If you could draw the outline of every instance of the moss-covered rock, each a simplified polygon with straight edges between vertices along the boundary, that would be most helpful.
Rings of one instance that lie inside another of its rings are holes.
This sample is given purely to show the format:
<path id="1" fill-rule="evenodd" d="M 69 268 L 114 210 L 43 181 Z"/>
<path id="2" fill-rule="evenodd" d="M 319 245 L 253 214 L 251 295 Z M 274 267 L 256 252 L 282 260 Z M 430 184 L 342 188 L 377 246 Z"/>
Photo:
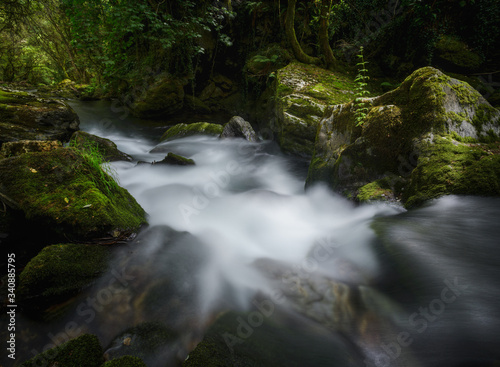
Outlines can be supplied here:
<path id="1" fill-rule="evenodd" d="M 159 358 L 166 358 L 165 356 L 169 354 L 169 346 L 177 339 L 177 334 L 169 329 L 163 324 L 156 322 L 146 322 L 126 330 L 115 338 L 106 349 L 105 353 L 106 359 L 113 359 L 122 357 L 128 355 L 140 358 L 147 363 L 151 363 Z"/>
<path id="2" fill-rule="evenodd" d="M 398 181 L 398 177 L 385 177 L 382 179 L 380 179 L 365 185 L 360 188 L 356 199 L 360 202 L 387 201 L 396 201 L 395 193 L 399 191 L 395 186 Z"/>
<path id="3" fill-rule="evenodd" d="M 10 141 L 29 140 L 53 140 L 68 141 L 72 133 L 79 129 L 79 118 L 70 106 L 61 101 L 53 99 L 41 99 L 30 93 L 0 89 L 0 144 Z"/>
<path id="4" fill-rule="evenodd" d="M 435 54 L 435 62 L 439 65 L 446 68 L 448 70 L 459 72 L 469 72 L 477 70 L 481 65 L 483 61 L 482 57 L 470 49 L 467 44 L 453 36 L 445 35 L 441 36 L 436 45 Z"/>
<path id="5" fill-rule="evenodd" d="M 159 164 L 176 165 L 180 165 L 184 166 L 189 165 L 195 165 L 195 164 L 194 160 L 185 157 L 169 152 L 166 157 L 162 160 L 157 162 L 152 163 L 155 164 Z"/>
<path id="6" fill-rule="evenodd" d="M 108 139 L 104 138 L 81 131 L 76 131 L 71 137 L 71 145 L 76 148 L 85 150 L 90 151 L 89 146 L 95 146 L 98 150 L 104 161 L 132 161 L 132 157 L 125 153 L 120 151 L 115 143 Z"/>
<path id="7" fill-rule="evenodd" d="M 48 350 L 23 363 L 21 367 L 53 366 L 62 367 L 100 367 L 104 361 L 102 349 L 96 336 L 88 334 L 85 334 L 77 338 L 69 341 L 61 345 Z"/>
<path id="8" fill-rule="evenodd" d="M 334 73 L 316 66 L 294 62 L 276 72 L 276 80 L 275 107 L 276 121 L 271 127 L 283 151 L 297 155 L 309 157 L 313 154 L 315 137 L 318 125 L 328 106 L 344 103 L 353 99 L 355 86 L 353 80 L 348 76 L 338 72 Z"/>
<path id="9" fill-rule="evenodd" d="M 187 124 L 183 123 L 175 125 L 167 130 L 162 136 L 160 140 L 162 141 L 166 141 L 180 138 L 195 135 L 203 135 L 218 136 L 222 133 L 223 129 L 222 125 L 212 123 L 204 122 L 199 122 L 195 123 Z"/>
<path id="10" fill-rule="evenodd" d="M 7 142 L 3 144 L 0 150 L 0 159 L 16 156 L 26 153 L 33 152 L 44 152 L 48 151 L 62 147 L 61 142 L 57 141 L 48 141 L 26 140 L 20 140 L 22 141 L 11 142 Z"/>
<path id="11" fill-rule="evenodd" d="M 140 358 L 133 356 L 123 356 L 123 357 L 115 359 L 108 361 L 101 366 L 102 367 L 147 367 L 147 366 Z"/>
<path id="12" fill-rule="evenodd" d="M 178 78 L 165 74 L 160 74 L 143 92 L 130 106 L 132 113 L 136 116 L 142 118 L 161 118 L 175 113 L 179 111 L 183 108 L 185 95 L 183 87 L 187 84 L 187 79 Z"/>
<path id="13" fill-rule="evenodd" d="M 60 148 L 47 152 L 26 153 L 15 157 L 0 160 L 0 193 L 14 202 L 27 218 L 44 224 L 59 238 L 77 239 L 107 237 L 117 238 L 136 231 L 146 222 L 144 210 L 126 190 L 118 186 L 112 177 L 107 174 L 100 166 L 73 148 Z"/>
<path id="14" fill-rule="evenodd" d="M 319 181 L 327 181 L 333 189 L 350 197 L 365 200 L 373 196 L 369 193 L 386 177 L 390 177 L 392 183 L 397 176 L 397 182 L 383 189 L 393 191 L 391 195 L 385 192 L 388 198 L 399 197 L 406 187 L 423 187 L 427 185 L 421 182 L 417 185 L 414 180 L 427 180 L 431 177 L 411 174 L 414 168 L 419 167 L 415 172 L 425 171 L 424 166 L 431 163 L 423 157 L 453 154 L 460 142 L 484 144 L 498 141 L 500 136 L 500 111 L 492 107 L 476 90 L 466 83 L 454 79 L 431 67 L 427 67 L 415 71 L 396 89 L 376 98 L 370 99 L 371 107 L 361 127 L 357 127 L 354 118 L 355 108 L 350 104 L 335 106 L 331 111 L 330 117 L 323 119 L 318 128 L 315 143 L 315 152 L 310 164 L 307 185 Z M 456 176 L 454 181 L 461 180 L 461 186 L 473 185 L 467 190 L 459 190 L 450 186 L 444 190 L 438 190 L 439 194 L 426 194 L 422 197 L 430 198 L 449 193 L 487 194 L 496 196 L 495 189 L 485 190 L 469 181 L 472 177 L 457 167 L 452 169 Z M 490 185 L 496 186 L 492 181 L 494 177 L 484 165 L 477 167 L 476 174 L 487 177 Z M 422 201 L 410 199 L 417 192 L 407 189 L 403 199 L 409 205 Z M 434 144 L 441 141 L 436 137 L 451 139 L 454 141 L 439 150 Z M 437 158 L 433 165 L 447 166 L 446 159 Z"/>
<path id="15" fill-rule="evenodd" d="M 18 299 L 25 307 L 36 310 L 42 310 L 52 304 L 66 299 L 76 294 L 90 284 L 106 270 L 110 251 L 108 247 L 96 245 L 64 244 L 57 244 L 46 247 L 26 265 L 19 277 Z"/>

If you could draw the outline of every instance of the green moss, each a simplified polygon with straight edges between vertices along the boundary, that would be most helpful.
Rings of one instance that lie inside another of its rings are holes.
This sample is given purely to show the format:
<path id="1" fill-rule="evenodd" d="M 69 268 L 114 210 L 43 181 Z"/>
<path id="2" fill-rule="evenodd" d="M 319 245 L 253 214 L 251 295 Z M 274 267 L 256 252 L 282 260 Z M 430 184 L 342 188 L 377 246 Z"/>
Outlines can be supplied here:
<path id="1" fill-rule="evenodd" d="M 106 270 L 109 256 L 109 248 L 96 245 L 64 244 L 58 244 L 46 247 L 26 265 L 19 277 L 19 282 L 18 296 L 21 302 L 28 302 L 39 307 L 41 303 L 46 304 L 45 300 L 50 301 L 70 296 L 79 292 L 82 288 L 86 287 Z"/>
<path id="2" fill-rule="evenodd" d="M 477 105 L 476 113 L 474 117 L 473 116 L 472 124 L 477 128 L 478 132 L 482 132 L 485 124 L 491 123 L 492 119 L 498 112 L 496 109 L 488 104 L 482 104 L 478 106 Z"/>
<path id="3" fill-rule="evenodd" d="M 359 190 L 359 192 L 356 198 L 359 202 L 367 202 L 381 200 L 389 200 L 394 199 L 393 185 L 389 177 L 385 177 L 387 178 L 380 179 L 363 186 Z"/>
<path id="4" fill-rule="evenodd" d="M 128 155 L 118 150 L 116 144 L 110 140 L 81 131 L 76 131 L 71 137 L 69 145 L 90 155 L 95 155 L 96 152 L 102 158 L 100 163 L 108 161 L 114 161 L 123 160 L 130 161 L 131 159 Z"/>
<path id="5" fill-rule="evenodd" d="M 451 136 L 439 137 L 435 136 L 434 143 L 424 143 L 418 165 L 412 173 L 410 183 L 403 196 L 403 200 L 406 207 L 413 207 L 421 204 L 427 200 L 450 194 L 476 195 L 487 196 L 500 196 L 500 155 L 490 151 L 486 145 L 482 144 L 469 145 L 454 141 Z"/>
<path id="6" fill-rule="evenodd" d="M 162 136 L 160 140 L 163 141 L 185 137 L 195 135 L 203 135 L 218 136 L 222 133 L 223 129 L 222 125 L 205 122 L 197 122 L 199 123 L 185 124 L 183 123 L 175 125 L 167 130 Z"/>
<path id="7" fill-rule="evenodd" d="M 109 361 L 108 361 L 101 366 L 102 367 L 147 367 L 147 366 L 140 358 L 133 356 L 123 356 L 123 357 Z"/>
<path id="8" fill-rule="evenodd" d="M 458 67 L 461 69 L 474 70 L 480 66 L 482 62 L 482 57 L 468 49 L 467 45 L 463 42 L 454 37 L 445 35 L 441 37 L 436 45 L 436 52 L 437 56 L 451 65 Z"/>
<path id="9" fill-rule="evenodd" d="M 2 192 L 18 204 L 28 218 L 44 222 L 57 233 L 69 237 L 87 238 L 114 235 L 135 231 L 146 222 L 144 211 L 130 194 L 124 189 L 116 185 L 111 187 L 107 186 L 102 179 L 103 174 L 107 180 L 114 180 L 94 166 L 72 148 L 60 148 L 47 152 L 26 153 L 20 156 L 6 159 L 0 161 L 0 179 L 3 184 Z"/>
<path id="10" fill-rule="evenodd" d="M 77 338 L 69 341 L 61 345 L 46 351 L 27 361 L 20 366 L 24 367 L 48 366 L 67 367 L 99 367 L 104 362 L 102 349 L 96 336 L 87 334 L 85 334 Z"/>
<path id="11" fill-rule="evenodd" d="M 160 164 L 179 165 L 183 165 L 181 166 L 190 165 L 195 165 L 195 164 L 194 160 L 185 157 L 169 152 L 165 158 L 161 161 L 157 162 L 154 162 L 154 164 Z"/>

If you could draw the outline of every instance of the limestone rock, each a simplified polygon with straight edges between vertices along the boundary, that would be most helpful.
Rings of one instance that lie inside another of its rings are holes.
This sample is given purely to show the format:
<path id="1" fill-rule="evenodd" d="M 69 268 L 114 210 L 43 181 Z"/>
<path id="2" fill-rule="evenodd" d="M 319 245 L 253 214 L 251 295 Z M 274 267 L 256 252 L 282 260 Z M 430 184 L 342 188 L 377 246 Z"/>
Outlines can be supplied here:
<path id="1" fill-rule="evenodd" d="M 235 116 L 230 119 L 230 120 L 225 126 L 220 136 L 222 138 L 232 138 L 230 137 L 236 138 L 241 137 L 248 141 L 253 142 L 257 142 L 258 140 L 257 136 L 250 123 L 242 118 L 243 117 Z"/>

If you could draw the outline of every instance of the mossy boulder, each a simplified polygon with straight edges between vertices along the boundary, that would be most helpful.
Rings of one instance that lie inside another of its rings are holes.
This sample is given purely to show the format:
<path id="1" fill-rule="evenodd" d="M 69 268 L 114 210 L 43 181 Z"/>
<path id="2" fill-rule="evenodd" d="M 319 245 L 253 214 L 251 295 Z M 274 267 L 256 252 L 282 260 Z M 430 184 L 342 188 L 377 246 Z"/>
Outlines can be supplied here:
<path id="1" fill-rule="evenodd" d="M 123 356 L 123 357 L 115 359 L 108 361 L 101 366 L 102 367 L 147 367 L 147 366 L 140 358 L 133 356 Z"/>
<path id="2" fill-rule="evenodd" d="M 44 225 L 51 230 L 55 238 L 77 240 L 107 237 L 122 238 L 138 230 L 146 221 L 144 210 L 126 190 L 117 185 L 113 178 L 78 150 L 71 148 L 61 148 L 46 152 L 34 152 L 0 160 L 0 193 L 14 203 L 14 208 L 23 212 L 26 218 Z"/>
<path id="3" fill-rule="evenodd" d="M 194 160 L 181 156 L 171 152 L 169 152 L 166 157 L 162 160 L 157 162 L 153 162 L 153 164 L 157 164 L 176 165 L 186 166 L 189 165 L 195 165 L 195 164 Z"/>
<path id="4" fill-rule="evenodd" d="M 106 359 L 113 359 L 120 358 L 127 355 L 136 357 L 141 359 L 148 364 L 154 364 L 154 361 L 161 360 L 165 363 L 170 351 L 172 345 L 175 341 L 178 335 L 162 324 L 157 322 L 146 322 L 126 330 L 114 338 L 110 345 L 106 348 L 105 355 Z"/>
<path id="5" fill-rule="evenodd" d="M 307 185 L 320 181 L 327 181 L 333 189 L 349 197 L 365 201 L 374 195 L 368 193 L 384 182 L 383 190 L 391 190 L 393 194 L 375 195 L 381 198 L 400 198 L 408 205 L 423 201 L 410 199 L 416 192 L 409 187 L 426 187 L 423 181 L 431 178 L 416 175 L 417 172 L 426 172 L 425 166 L 438 164 L 444 167 L 453 163 L 443 157 L 454 153 L 458 146 L 468 150 L 464 143 L 477 143 L 476 149 L 482 158 L 481 152 L 488 151 L 488 144 L 500 140 L 500 111 L 492 107 L 476 90 L 466 83 L 454 79 L 431 67 L 426 67 L 413 72 L 398 88 L 379 97 L 368 100 L 371 106 L 362 126 L 356 126 L 354 117 L 355 107 L 350 103 L 333 107 L 330 116 L 322 120 L 318 128 L 315 144 L 315 152 L 310 164 Z M 475 185 L 470 174 L 451 164 L 455 177 L 454 182 L 466 190 L 444 185 L 447 189 L 437 191 L 427 198 L 453 193 L 497 195 L 495 189 L 487 190 Z M 495 187 L 494 174 L 490 174 L 490 162 L 487 169 L 485 165 L 475 166 L 476 175 L 489 179 L 488 186 Z M 445 148 L 441 143 L 443 138 L 450 139 Z M 439 157 L 434 160 L 425 158 L 435 156 Z M 446 181 L 446 176 L 441 176 L 441 180 Z M 434 166 L 433 171 L 441 169 Z M 421 184 L 416 184 L 417 177 Z M 494 148 L 491 153 L 496 154 Z"/>
<path id="6" fill-rule="evenodd" d="M 62 147 L 61 141 L 48 141 L 26 140 L 20 140 L 22 141 L 8 142 L 4 143 L 1 147 L 0 152 L 0 159 L 5 158 L 16 156 L 26 153 L 33 152 L 45 152 Z"/>
<path id="7" fill-rule="evenodd" d="M 31 93 L 0 89 L 0 144 L 11 141 L 28 140 L 53 140 L 68 141 L 73 132 L 79 130 L 79 118 L 70 106 L 61 101 L 53 99 L 41 99 Z"/>
<path id="8" fill-rule="evenodd" d="M 104 138 L 81 131 L 76 131 L 71 137 L 71 145 L 76 148 L 85 150 L 89 151 L 89 146 L 96 147 L 98 150 L 104 161 L 132 161 L 132 157 L 125 153 L 120 151 L 115 143 L 108 139 Z"/>
<path id="9" fill-rule="evenodd" d="M 161 74 L 148 86 L 145 87 L 141 95 L 134 100 L 130 107 L 133 114 L 137 117 L 155 119 L 171 115 L 181 110 L 184 106 L 184 99 L 185 95 L 183 87 L 187 84 L 187 79 L 179 78 L 165 74 Z"/>
<path id="10" fill-rule="evenodd" d="M 26 308 L 40 311 L 53 304 L 64 300 L 76 294 L 91 283 L 104 272 L 107 268 L 110 251 L 108 247 L 96 245 L 66 244 L 57 244 L 46 247 L 28 263 L 19 276 L 18 300 Z"/>
<path id="11" fill-rule="evenodd" d="M 275 113 L 274 121 L 270 126 L 281 148 L 285 152 L 300 156 L 311 157 L 314 150 L 314 142 L 318 125 L 323 117 L 327 107 L 338 104 L 347 102 L 353 99 L 355 87 L 352 78 L 339 72 L 334 73 L 316 66 L 294 62 L 276 72 Z"/>
<path id="12" fill-rule="evenodd" d="M 435 62 L 448 70 L 458 72 L 472 72 L 478 70 L 483 61 L 481 56 L 470 49 L 465 42 L 462 41 L 455 37 L 447 35 L 443 35 L 439 39 L 436 45 L 435 52 Z"/>
<path id="13" fill-rule="evenodd" d="M 61 345 L 48 350 L 40 354 L 25 362 L 20 366 L 24 367 L 50 366 L 65 367 L 100 367 L 104 362 L 102 349 L 96 336 L 88 334 L 83 335 Z"/>
<path id="14" fill-rule="evenodd" d="M 162 141 L 166 141 L 180 138 L 195 135 L 199 135 L 220 136 L 223 130 L 223 126 L 218 124 L 211 123 L 205 122 L 197 122 L 188 124 L 183 123 L 175 125 L 168 129 L 162 136 L 160 140 Z"/>

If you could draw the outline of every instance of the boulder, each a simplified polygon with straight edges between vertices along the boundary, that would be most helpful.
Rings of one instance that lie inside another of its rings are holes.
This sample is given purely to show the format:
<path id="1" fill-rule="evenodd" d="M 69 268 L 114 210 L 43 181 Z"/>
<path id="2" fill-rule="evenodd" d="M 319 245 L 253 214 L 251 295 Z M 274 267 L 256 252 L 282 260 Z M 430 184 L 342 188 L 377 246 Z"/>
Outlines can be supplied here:
<path id="1" fill-rule="evenodd" d="M 304 157 L 311 157 L 314 150 L 314 144 L 317 128 L 328 106 L 334 105 L 352 100 L 354 96 L 355 84 L 349 76 L 336 72 L 334 73 L 316 66 L 294 62 L 276 72 L 275 115 L 270 127 L 281 148 L 285 152 Z"/>
<path id="2" fill-rule="evenodd" d="M 45 152 L 34 152 L 0 160 L 0 193 L 3 201 L 13 209 L 22 212 L 25 217 L 47 228 L 55 238 L 75 240 L 103 238 L 104 237 L 116 240 L 126 237 L 140 228 L 146 221 L 145 212 L 129 193 L 118 185 L 115 181 L 100 165 L 98 161 L 73 148 L 61 148 Z"/>
<path id="3" fill-rule="evenodd" d="M 101 366 L 104 361 L 100 344 L 98 339 L 95 335 L 85 334 L 60 345 L 39 354 L 26 362 L 22 363 L 21 367 L 50 366 L 54 366 L 65 367 L 76 366 L 97 367 Z"/>
<path id="4" fill-rule="evenodd" d="M 225 124 L 222 132 L 220 136 L 222 138 L 243 138 L 248 141 L 253 142 L 257 142 L 258 138 L 250 123 L 242 118 L 243 117 L 235 116 L 230 119 L 230 121 Z"/>
<path id="5" fill-rule="evenodd" d="M 398 88 L 379 97 L 367 100 L 372 105 L 361 127 L 357 125 L 354 117 L 355 107 L 352 103 L 331 107 L 329 116 L 321 121 L 317 131 L 314 156 L 311 161 L 306 186 L 318 181 L 326 181 L 335 190 L 349 197 L 367 201 L 372 197 L 401 199 L 408 207 L 445 194 L 500 195 L 498 180 L 500 172 L 496 145 L 500 135 L 500 111 L 494 108 L 474 89 L 466 83 L 454 79 L 431 67 L 426 67 L 413 72 Z M 478 179 L 486 180 L 480 185 L 475 184 Z M 375 188 L 374 195 L 368 192 Z M 383 197 L 379 189 L 385 190 Z"/>
<path id="6" fill-rule="evenodd" d="M 149 86 L 145 87 L 141 94 L 130 104 L 130 108 L 134 116 L 141 118 L 147 118 L 156 119 L 171 115 L 181 110 L 184 106 L 184 99 L 185 95 L 183 87 L 187 84 L 187 80 L 182 78 L 177 78 L 173 76 L 162 74 L 156 78 L 154 82 Z"/>
<path id="7" fill-rule="evenodd" d="M 167 141 L 184 137 L 195 135 L 199 135 L 220 136 L 223 130 L 223 126 L 218 124 L 211 123 L 205 122 L 198 122 L 187 124 L 183 123 L 175 125 L 168 129 L 162 136 L 160 140 L 163 141 Z"/>
<path id="8" fill-rule="evenodd" d="M 57 140 L 65 142 L 69 140 L 70 136 L 79 129 L 79 118 L 70 106 L 61 101 L 53 99 L 41 99 L 30 93 L 0 89 L 0 144 L 11 141 L 28 140 Z"/>
<path id="9" fill-rule="evenodd" d="M 132 356 L 124 356 L 119 358 L 108 361 L 101 366 L 103 367 L 147 367 L 147 366 L 140 358 Z"/>
<path id="10" fill-rule="evenodd" d="M 439 39 L 435 47 L 435 51 L 434 62 L 438 65 L 451 71 L 469 73 L 478 70 L 484 60 L 481 56 L 470 49 L 467 44 L 453 36 L 443 35 Z"/>
<path id="11" fill-rule="evenodd" d="M 166 157 L 162 160 L 157 162 L 153 162 L 153 164 L 157 164 L 176 165 L 180 165 L 184 166 L 189 165 L 195 165 L 195 164 L 194 160 L 169 152 Z"/>
<path id="12" fill-rule="evenodd" d="M 8 142 L 3 144 L 0 150 L 0 159 L 5 158 L 16 156 L 26 153 L 33 152 L 45 152 L 62 147 L 61 141 L 48 141 L 26 140 L 20 140 L 22 141 Z"/>
<path id="13" fill-rule="evenodd" d="M 19 285 L 17 296 L 19 303 L 23 304 L 24 308 L 36 311 L 42 311 L 55 303 L 63 301 L 72 296 L 78 294 L 80 290 L 88 286 L 97 278 L 104 273 L 107 268 L 110 251 L 108 247 L 96 245 L 66 244 L 57 244 L 46 247 L 28 263 L 19 276 Z"/>
<path id="14" fill-rule="evenodd" d="M 125 153 L 120 151 L 115 143 L 108 139 L 104 138 L 81 131 L 76 131 L 71 137 L 71 145 L 76 148 L 85 150 L 90 151 L 94 147 L 98 150 L 104 161 L 112 162 L 113 161 L 132 161 L 132 157 Z"/>

